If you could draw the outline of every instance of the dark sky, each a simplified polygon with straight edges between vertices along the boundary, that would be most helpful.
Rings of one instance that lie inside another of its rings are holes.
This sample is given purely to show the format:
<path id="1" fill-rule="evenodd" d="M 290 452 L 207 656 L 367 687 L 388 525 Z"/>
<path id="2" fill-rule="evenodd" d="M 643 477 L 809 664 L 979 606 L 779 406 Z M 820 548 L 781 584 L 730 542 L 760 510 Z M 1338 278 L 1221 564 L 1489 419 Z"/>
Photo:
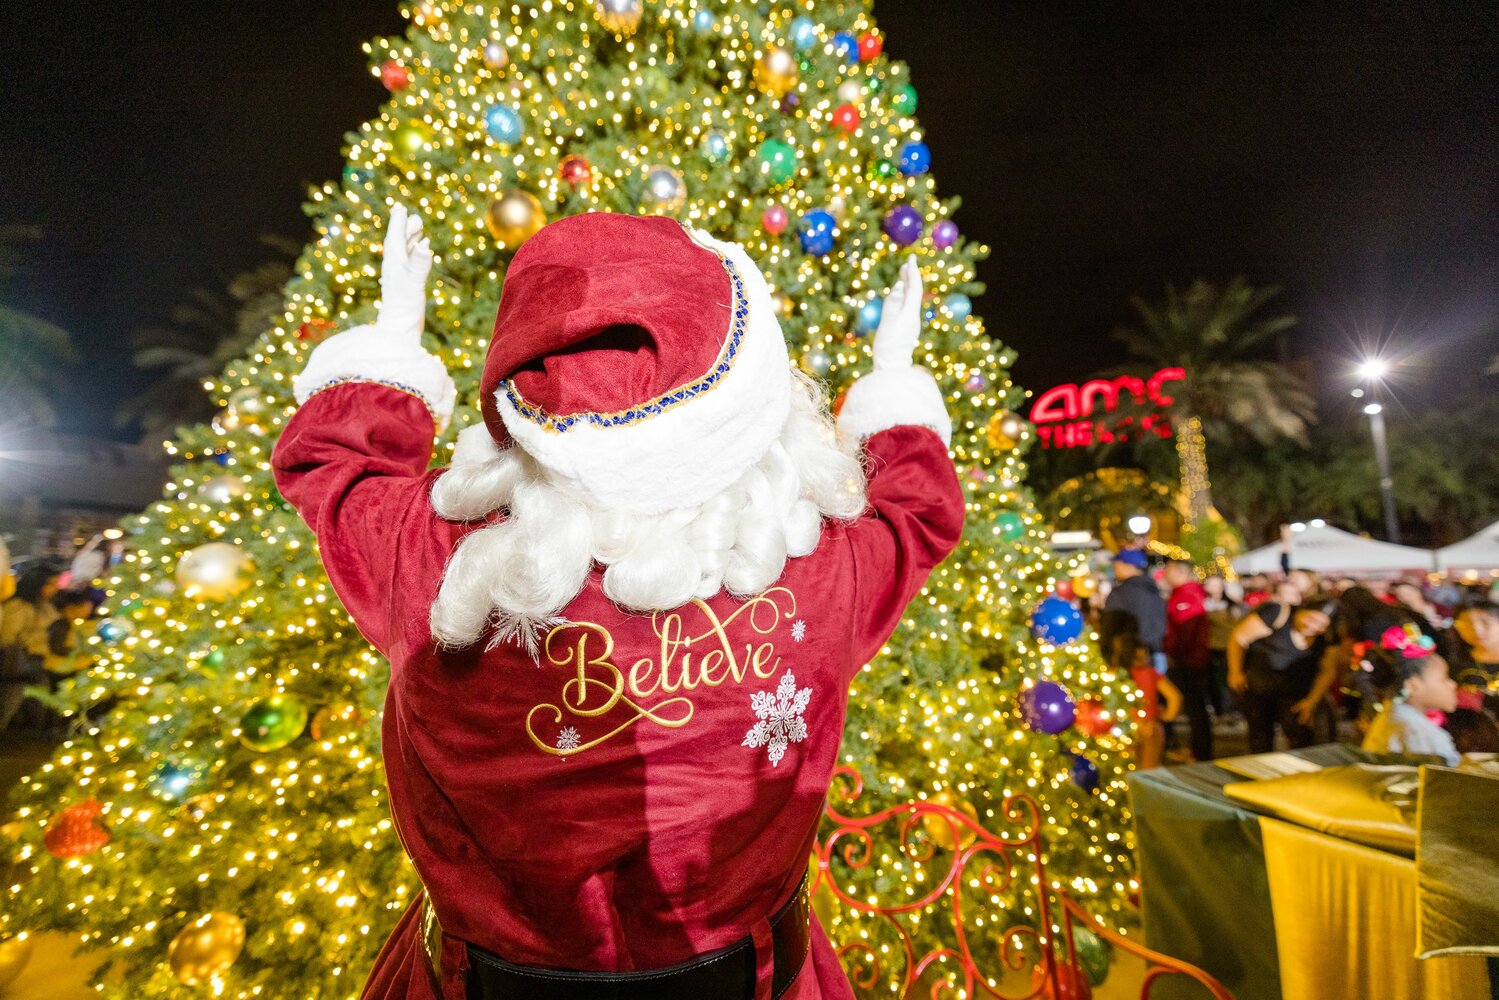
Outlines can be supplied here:
<path id="1" fill-rule="evenodd" d="M 1403 390 L 1415 399 L 1453 400 L 1494 388 L 1478 372 L 1499 350 L 1499 8 L 1491 3 L 1112 3 L 1099 0 L 1011 3 L 958 0 L 880 0 L 875 6 L 891 54 L 910 63 L 941 192 L 965 198 L 958 222 L 995 251 L 979 274 L 990 290 L 978 304 L 992 331 L 1019 350 L 1016 378 L 1036 390 L 1119 361 L 1107 332 L 1127 316 L 1130 293 L 1159 294 L 1165 280 L 1245 276 L 1285 288 L 1284 305 L 1303 319 L 1296 348 L 1327 375 L 1341 374 L 1356 343 L 1387 338 L 1412 356 Z M 361 41 L 403 27 L 393 0 L 261 0 L 245 4 L 32 2 L 4 4 L 6 98 L 0 105 L 0 222 L 37 223 L 46 231 L 7 297 L 68 327 L 89 354 L 66 418 L 69 428 L 103 430 L 117 401 L 144 378 L 126 363 L 131 331 L 160 320 L 192 285 L 216 286 L 265 257 L 260 233 L 306 236 L 301 204 L 308 185 L 339 174 L 343 136 L 376 111 L 384 92 L 367 73 Z"/>

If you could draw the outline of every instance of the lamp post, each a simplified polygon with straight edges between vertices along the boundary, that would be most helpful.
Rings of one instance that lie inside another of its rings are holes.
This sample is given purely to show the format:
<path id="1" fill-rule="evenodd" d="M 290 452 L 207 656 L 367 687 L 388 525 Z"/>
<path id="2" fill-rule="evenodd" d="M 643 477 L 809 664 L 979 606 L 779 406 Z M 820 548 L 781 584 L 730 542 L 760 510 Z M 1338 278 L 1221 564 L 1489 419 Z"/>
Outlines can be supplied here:
<path id="1" fill-rule="evenodd" d="M 1379 477 L 1381 500 L 1387 540 L 1392 543 L 1400 543 L 1400 533 L 1397 519 L 1390 460 L 1388 451 L 1386 430 L 1382 404 L 1376 397 L 1365 404 L 1362 410 L 1369 419 Z M 1377 395 L 1389 366 L 1382 359 L 1374 358 L 1366 361 L 1359 367 L 1359 373 Z"/>

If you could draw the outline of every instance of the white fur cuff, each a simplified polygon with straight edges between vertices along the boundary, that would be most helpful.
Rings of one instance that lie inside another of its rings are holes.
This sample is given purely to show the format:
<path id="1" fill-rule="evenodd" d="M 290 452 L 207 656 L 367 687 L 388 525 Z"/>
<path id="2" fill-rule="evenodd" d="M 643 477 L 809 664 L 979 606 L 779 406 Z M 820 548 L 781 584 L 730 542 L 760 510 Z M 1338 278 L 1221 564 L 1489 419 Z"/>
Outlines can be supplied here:
<path id="1" fill-rule="evenodd" d="M 934 379 L 923 367 L 875 369 L 861 377 L 849 388 L 836 423 L 840 437 L 849 442 L 862 440 L 880 431 L 903 425 L 923 426 L 932 429 L 948 444 L 951 438 L 951 420 L 946 410 L 941 392 Z"/>
<path id="2" fill-rule="evenodd" d="M 360 326 L 327 339 L 313 351 L 303 371 L 292 383 L 295 397 L 300 404 L 323 389 L 348 382 L 369 382 L 401 389 L 423 400 L 439 427 L 445 427 L 453 411 L 456 393 L 454 384 L 442 362 L 421 348 L 419 342 L 405 337 L 393 337 L 372 326 Z"/>

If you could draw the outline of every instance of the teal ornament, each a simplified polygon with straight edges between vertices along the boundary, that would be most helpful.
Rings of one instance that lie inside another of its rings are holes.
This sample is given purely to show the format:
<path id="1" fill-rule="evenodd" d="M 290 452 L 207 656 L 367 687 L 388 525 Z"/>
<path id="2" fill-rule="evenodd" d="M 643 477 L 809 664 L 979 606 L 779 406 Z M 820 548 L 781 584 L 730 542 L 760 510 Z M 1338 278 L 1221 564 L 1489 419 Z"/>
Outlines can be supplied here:
<path id="1" fill-rule="evenodd" d="M 883 303 L 879 297 L 872 297 L 859 307 L 856 318 L 856 330 L 860 333 L 870 333 L 877 329 L 882 315 Z"/>
<path id="2" fill-rule="evenodd" d="M 502 143 L 510 144 L 518 141 L 523 134 L 523 125 L 519 114 L 513 109 L 504 105 L 494 105 L 485 114 L 486 129 L 491 137 Z"/>
<path id="3" fill-rule="evenodd" d="M 720 165 L 728 161 L 730 154 L 730 149 L 728 140 L 724 133 L 715 130 L 708 133 L 704 138 L 702 147 L 704 156 L 711 164 Z"/>
<path id="4" fill-rule="evenodd" d="M 121 641 L 134 632 L 134 624 L 127 619 L 117 618 L 104 618 L 97 624 L 96 632 L 102 641 L 111 644 Z"/>
<path id="5" fill-rule="evenodd" d="M 1005 510 L 997 514 L 993 522 L 995 530 L 1001 539 L 1007 542 L 1013 542 L 1024 536 L 1025 528 L 1023 517 L 1015 511 Z"/>
<path id="6" fill-rule="evenodd" d="M 972 314 L 972 302 L 969 296 L 960 292 L 954 292 L 945 299 L 945 306 L 949 314 L 955 319 L 960 321 L 965 320 Z"/>
<path id="7" fill-rule="evenodd" d="M 712 13 L 706 9 L 699 9 L 694 14 L 692 18 L 692 26 L 695 31 L 700 34 L 705 34 L 711 31 L 714 26 L 714 19 Z"/>
<path id="8" fill-rule="evenodd" d="M 807 366 L 814 374 L 823 375 L 831 368 L 832 358 L 824 351 L 819 349 L 809 353 L 807 360 Z"/>
<path id="9" fill-rule="evenodd" d="M 147 780 L 148 789 L 154 797 L 167 802 L 177 802 L 190 795 L 195 791 L 205 774 L 205 768 L 200 764 L 182 764 L 171 762 L 164 762 L 151 772 Z"/>
<path id="10" fill-rule="evenodd" d="M 1107 977 L 1111 963 L 1111 946 L 1086 927 L 1074 926 L 1072 930 L 1072 940 L 1078 962 L 1093 987 L 1099 987 Z"/>
<path id="11" fill-rule="evenodd" d="M 911 84 L 904 84 L 892 95 L 892 106 L 899 113 L 907 116 L 916 110 L 918 103 L 917 92 Z"/>
<path id="12" fill-rule="evenodd" d="M 807 52 L 815 46 L 818 36 L 816 25 L 811 19 L 801 15 L 791 22 L 789 36 L 794 47 L 800 51 Z"/>

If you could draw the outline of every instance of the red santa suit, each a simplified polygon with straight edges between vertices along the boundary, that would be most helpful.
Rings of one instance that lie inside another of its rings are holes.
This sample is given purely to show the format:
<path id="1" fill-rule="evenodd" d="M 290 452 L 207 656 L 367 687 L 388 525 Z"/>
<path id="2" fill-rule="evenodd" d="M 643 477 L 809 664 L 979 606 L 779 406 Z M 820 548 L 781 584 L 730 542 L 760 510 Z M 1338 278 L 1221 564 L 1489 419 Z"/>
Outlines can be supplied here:
<path id="1" fill-rule="evenodd" d="M 464 523 L 440 518 L 431 504 L 433 440 L 452 407 L 452 383 L 401 322 L 388 275 L 382 320 L 321 345 L 296 388 L 303 402 L 272 457 L 279 487 L 315 532 L 330 580 L 362 633 L 391 663 L 382 745 L 394 821 L 427 891 L 393 933 L 367 983 L 365 998 L 464 999 L 478 954 L 530 970 L 620 973 L 667 969 L 733 951 L 748 971 L 745 998 L 852 998 L 838 959 L 813 917 L 806 960 L 777 956 L 773 919 L 803 920 L 797 894 L 837 757 L 850 678 L 879 652 L 933 568 L 959 541 L 965 503 L 945 446 L 949 427 L 936 386 L 920 368 L 894 366 L 865 375 L 848 394 L 838 430 L 864 443 L 868 507 L 856 520 L 826 522 L 813 552 L 789 560 L 775 584 L 750 598 L 720 593 L 656 613 L 627 612 L 604 595 L 599 567 L 543 634 L 535 658 L 519 644 L 446 649 L 434 641 L 429 615 L 451 557 L 465 537 L 505 516 Z M 588 214 L 553 224 L 531 239 L 512 261 L 483 382 L 483 412 L 499 447 L 522 447 L 634 511 L 712 490 L 767 446 L 755 384 L 786 379 L 789 368 L 764 282 L 740 249 L 688 232 L 672 221 Z M 644 482 L 613 450 L 665 466 Z M 648 429 L 674 414 L 657 441 L 609 432 Z M 635 995 L 563 985 L 559 997 Z M 407 223 L 394 218 L 385 267 Z M 621 349 L 619 329 L 648 333 Z M 720 413 L 692 409 L 718 393 Z M 618 488 L 596 471 L 636 480 Z M 715 454 L 694 451 L 706 436 Z"/>

